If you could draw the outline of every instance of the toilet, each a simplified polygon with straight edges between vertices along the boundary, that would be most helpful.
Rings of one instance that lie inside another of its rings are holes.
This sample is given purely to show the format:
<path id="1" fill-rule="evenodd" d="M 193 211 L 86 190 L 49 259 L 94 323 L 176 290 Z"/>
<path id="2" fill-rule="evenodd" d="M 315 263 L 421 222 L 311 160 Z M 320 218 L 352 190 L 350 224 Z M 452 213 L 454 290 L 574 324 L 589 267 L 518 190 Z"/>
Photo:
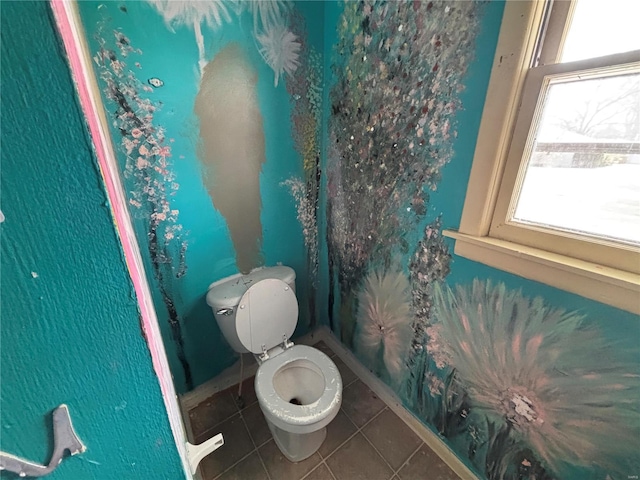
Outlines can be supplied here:
<path id="1" fill-rule="evenodd" d="M 313 455 L 319 448 L 326 437 L 326 427 L 335 417 L 340 409 L 342 398 L 342 379 L 334 362 L 320 350 L 304 345 L 294 345 L 290 339 L 296 327 L 298 318 L 298 307 L 295 291 L 295 271 L 289 267 L 277 266 L 257 269 L 247 275 L 237 274 L 214 283 L 209 288 L 206 299 L 225 338 L 234 350 L 240 353 L 252 352 L 259 365 L 255 378 L 255 389 L 259 404 L 276 444 L 286 458 L 293 462 L 299 462 Z"/>

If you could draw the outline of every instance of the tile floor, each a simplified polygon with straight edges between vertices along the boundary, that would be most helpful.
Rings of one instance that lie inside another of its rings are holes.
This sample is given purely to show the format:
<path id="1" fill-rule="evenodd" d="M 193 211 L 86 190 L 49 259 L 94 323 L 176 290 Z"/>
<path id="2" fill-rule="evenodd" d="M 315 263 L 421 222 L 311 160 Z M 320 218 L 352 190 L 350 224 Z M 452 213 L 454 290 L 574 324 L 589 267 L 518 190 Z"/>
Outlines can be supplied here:
<path id="1" fill-rule="evenodd" d="M 317 453 L 302 462 L 290 463 L 279 451 L 272 438 L 256 399 L 252 378 L 245 380 L 242 387 L 243 405 L 236 401 L 237 386 L 218 393 L 201 403 L 188 413 L 195 443 L 199 443 L 220 432 L 224 435 L 225 445 L 205 458 L 201 464 L 202 480 L 390 480 L 457 480 L 455 473 L 391 410 L 334 354 L 323 341 L 314 346 L 331 356 L 339 369 L 343 380 L 343 404 L 338 414 L 328 427 L 327 438 Z"/>

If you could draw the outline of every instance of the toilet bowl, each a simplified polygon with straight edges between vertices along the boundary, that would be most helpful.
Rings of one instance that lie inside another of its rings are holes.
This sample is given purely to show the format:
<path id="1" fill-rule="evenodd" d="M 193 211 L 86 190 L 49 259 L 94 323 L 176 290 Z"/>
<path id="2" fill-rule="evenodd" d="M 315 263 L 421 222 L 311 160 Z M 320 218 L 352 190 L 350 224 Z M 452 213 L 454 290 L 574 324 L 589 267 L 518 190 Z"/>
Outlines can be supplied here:
<path id="1" fill-rule="evenodd" d="M 261 364 L 255 376 L 255 389 L 259 404 L 276 443 L 283 454 L 290 460 L 295 462 L 303 460 L 316 452 L 326 437 L 326 427 L 335 417 L 340 409 L 342 397 L 342 380 L 334 362 L 322 352 L 309 346 L 294 345 L 273 358 Z"/>
<path id="2" fill-rule="evenodd" d="M 326 437 L 326 426 L 337 416 L 342 400 L 342 379 L 334 362 L 322 352 L 312 347 L 294 344 L 289 340 L 297 324 L 298 308 L 295 292 L 295 273 L 291 268 L 279 266 L 259 269 L 247 275 L 236 275 L 212 284 L 207 295 L 207 302 L 213 309 L 215 317 L 225 338 L 236 351 L 253 353 L 259 365 L 255 378 L 255 389 L 259 404 L 276 444 L 286 458 L 294 462 L 304 460 L 316 452 Z"/>

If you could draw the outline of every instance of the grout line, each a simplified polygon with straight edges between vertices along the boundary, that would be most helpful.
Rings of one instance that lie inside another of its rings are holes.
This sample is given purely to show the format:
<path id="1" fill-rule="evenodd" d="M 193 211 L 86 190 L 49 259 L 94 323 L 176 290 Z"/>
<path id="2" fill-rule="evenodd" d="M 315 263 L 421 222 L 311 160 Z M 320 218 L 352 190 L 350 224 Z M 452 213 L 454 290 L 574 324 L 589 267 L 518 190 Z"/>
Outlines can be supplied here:
<path id="1" fill-rule="evenodd" d="M 274 438 L 270 432 L 270 436 L 269 438 L 258 445 L 259 444 L 256 444 L 256 448 L 259 449 L 271 440 Z"/>
<path id="2" fill-rule="evenodd" d="M 343 412 L 348 419 L 353 423 L 356 428 L 357 431 L 359 431 L 366 427 L 369 424 L 386 410 L 390 407 L 383 403 L 385 406 L 378 412 L 361 426 L 358 426 L 352 418 L 348 415 L 346 411 L 343 410 Z"/>
<path id="3" fill-rule="evenodd" d="M 327 468 L 333 480 L 337 480 L 337 477 L 336 477 L 326 461 L 323 462 Z"/>
<path id="4" fill-rule="evenodd" d="M 325 457 L 323 457 L 324 462 L 325 461 L 331 457 L 333 455 L 348 442 L 360 432 L 359 429 L 355 429 L 357 430 L 352 434 L 340 444 L 329 454 Z"/>
<path id="5" fill-rule="evenodd" d="M 257 446 L 252 436 L 245 419 L 243 415 L 241 413 L 240 415 L 241 419 L 244 426 L 254 447 L 254 449 L 257 449 Z"/>
<path id="6" fill-rule="evenodd" d="M 329 328 L 323 325 L 316 330 L 317 339 L 322 339 L 353 372 L 357 375 L 359 379 L 383 401 L 453 472 L 460 480 L 478 480 L 478 476 L 463 462 L 441 436 L 434 431 L 402 402 L 397 393 L 365 367 L 356 357 L 336 336 Z"/>
<path id="7" fill-rule="evenodd" d="M 383 460 L 386 463 L 390 469 L 392 473 L 391 478 L 395 475 L 396 471 L 395 470 L 389 463 L 387 460 L 371 441 L 364 433 L 365 432 L 361 432 L 366 441 L 369 443 L 374 450 Z"/>
<path id="8" fill-rule="evenodd" d="M 232 469 L 247 458 L 257 450 L 253 449 L 233 464 L 221 472 L 212 479 L 212 480 L 216 480 L 217 479 Z"/>
<path id="9" fill-rule="evenodd" d="M 379 416 L 384 412 L 387 410 L 389 410 L 389 407 L 385 404 L 384 408 L 382 409 L 360 427 L 359 426 L 358 430 L 362 430 L 372 422 Z"/>
<path id="10" fill-rule="evenodd" d="M 334 454 L 348 442 L 359 433 L 361 433 L 365 436 L 362 430 L 365 427 L 376 418 L 384 412 L 388 408 L 386 407 L 376 414 L 361 427 L 358 427 L 344 411 L 343 412 L 347 418 L 356 428 L 355 432 L 353 433 L 346 439 L 336 447 L 334 449 L 330 454 L 325 457 L 323 457 L 325 461 Z"/>
<path id="11" fill-rule="evenodd" d="M 214 480 L 218 478 L 230 470 L 250 456 L 252 454 L 257 451 L 257 449 L 249 431 L 243 416 L 238 411 L 238 415 L 240 415 L 241 422 L 254 447 L 253 449 L 240 459 L 223 471 L 218 474 L 214 479 Z M 265 470 L 266 472 L 266 467 Z M 268 476 L 268 471 L 267 474 Z"/>
<path id="12" fill-rule="evenodd" d="M 375 395 L 382 400 L 384 407 L 359 428 L 343 408 L 342 410 L 347 419 L 357 428 L 352 434 L 337 446 L 325 458 L 318 452 L 321 461 L 309 472 L 303 476 L 300 480 L 307 478 L 324 463 L 333 480 L 337 478 L 329 466 L 327 460 L 360 433 L 389 467 L 392 473 L 391 478 L 399 478 L 398 473 L 416 454 L 424 445 L 429 446 L 420 434 L 419 437 L 423 442 L 409 456 L 397 470 L 393 469 L 387 460 L 366 435 L 363 430 L 386 410 L 390 410 L 397 414 L 394 408 L 382 398 L 375 390 Z M 200 435 L 208 434 L 219 427 L 223 423 L 233 418 L 239 414 L 245 429 L 248 433 L 253 446 L 252 450 L 229 467 L 215 476 L 214 480 L 219 478 L 245 460 L 256 451 L 264 471 L 267 476 L 268 480 L 272 480 L 259 449 L 270 441 L 271 437 L 259 445 L 254 440 L 244 417 L 243 412 L 258 401 L 253 401 L 250 405 L 246 405 L 240 410 L 233 388 L 237 388 L 237 383 L 226 389 L 226 394 L 231 395 L 231 400 L 236 408 L 236 413 L 201 433 Z M 343 390 L 360 381 L 371 389 L 370 385 L 363 380 L 353 369 L 348 366 L 342 357 L 325 342 L 333 354 L 330 358 L 340 360 L 348 370 L 354 373 L 355 378 L 347 384 L 343 384 Z M 218 395 L 214 394 L 198 403 L 208 400 L 212 400 Z M 403 417 L 399 415 L 402 421 L 414 430 Z M 191 420 L 189 416 L 189 424 L 191 427 Z M 187 409 L 187 413 L 194 409 Z M 217 392 L 221 394 L 225 390 Z"/>
<path id="13" fill-rule="evenodd" d="M 409 456 L 403 463 L 395 472 L 396 475 L 398 475 L 399 471 L 410 462 L 410 461 L 417 453 L 420 450 L 426 445 L 423 441 L 416 449 L 416 450 L 409 455 Z"/>
<path id="14" fill-rule="evenodd" d="M 324 461 L 322 459 L 314 468 L 301 477 L 300 476 L 299 480 L 303 480 L 310 476 L 310 475 L 322 465 L 324 464 Z"/>
<path id="15" fill-rule="evenodd" d="M 271 479 L 270 475 L 266 467 L 266 465 L 258 449 L 258 446 L 252 436 L 248 426 L 246 420 L 242 414 L 241 415 L 242 421 L 253 445 L 254 445 L 254 450 L 257 454 L 263 468 L 267 476 L 268 480 L 272 480 Z M 262 444 L 267 443 L 266 441 Z"/>
<path id="16" fill-rule="evenodd" d="M 356 378 L 354 379 L 349 383 L 345 385 L 344 383 L 343 385 L 343 391 L 346 387 L 347 388 L 359 380 L 359 379 L 356 375 Z"/>
<path id="17" fill-rule="evenodd" d="M 237 412 L 220 422 L 213 426 L 208 428 L 202 432 L 199 433 L 198 436 L 199 437 L 203 435 L 209 435 L 214 431 L 219 429 L 220 425 L 232 419 L 236 416 L 240 415 L 240 412 Z M 212 435 L 208 438 L 210 438 L 214 435 Z M 194 435 L 194 439 L 195 441 L 195 437 Z"/>
<path id="18" fill-rule="evenodd" d="M 265 472 L 268 480 L 272 480 L 269 472 L 264 461 L 260 452 L 259 449 L 256 449 L 257 454 Z"/>
<path id="19" fill-rule="evenodd" d="M 256 401 L 254 401 L 250 404 L 246 404 L 243 408 L 238 411 L 242 412 L 246 410 L 246 409 L 252 406 L 258 402 Z"/>

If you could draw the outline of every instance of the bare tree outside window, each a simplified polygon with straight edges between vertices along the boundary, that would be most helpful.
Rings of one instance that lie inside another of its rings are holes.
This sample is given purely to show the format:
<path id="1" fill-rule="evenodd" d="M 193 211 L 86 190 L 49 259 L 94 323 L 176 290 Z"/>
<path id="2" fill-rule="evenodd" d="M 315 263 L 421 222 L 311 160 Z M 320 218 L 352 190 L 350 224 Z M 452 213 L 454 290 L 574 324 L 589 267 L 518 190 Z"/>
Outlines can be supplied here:
<path id="1" fill-rule="evenodd" d="M 543 112 L 535 134 L 535 141 L 515 211 L 514 220 L 537 225 L 637 243 L 640 243 L 640 73 L 631 73 L 587 79 L 578 78 L 567 81 L 552 82 L 547 91 Z"/>

